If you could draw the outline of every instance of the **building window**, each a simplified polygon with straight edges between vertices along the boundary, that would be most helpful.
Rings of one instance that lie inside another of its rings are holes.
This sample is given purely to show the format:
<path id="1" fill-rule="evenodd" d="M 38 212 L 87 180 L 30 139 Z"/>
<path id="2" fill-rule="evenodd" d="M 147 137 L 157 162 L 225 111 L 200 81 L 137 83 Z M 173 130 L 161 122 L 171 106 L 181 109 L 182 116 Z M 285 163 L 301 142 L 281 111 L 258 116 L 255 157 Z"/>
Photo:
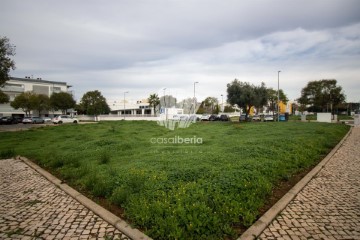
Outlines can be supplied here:
<path id="1" fill-rule="evenodd" d="M 48 96 L 49 96 L 49 86 L 33 85 L 33 92 L 37 94 L 42 94 Z"/>
<path id="2" fill-rule="evenodd" d="M 52 91 L 53 93 L 57 93 L 61 92 L 61 87 L 52 87 Z"/>

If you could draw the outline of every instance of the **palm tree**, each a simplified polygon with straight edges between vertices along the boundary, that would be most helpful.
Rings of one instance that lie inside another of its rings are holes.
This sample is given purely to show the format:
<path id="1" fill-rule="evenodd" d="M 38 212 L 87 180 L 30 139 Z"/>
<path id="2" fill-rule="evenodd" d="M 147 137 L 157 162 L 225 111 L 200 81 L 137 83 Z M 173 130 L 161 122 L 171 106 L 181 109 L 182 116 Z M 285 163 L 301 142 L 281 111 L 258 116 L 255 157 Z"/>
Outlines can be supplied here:
<path id="1" fill-rule="evenodd" d="M 156 115 L 156 107 L 160 104 L 160 100 L 157 94 L 150 94 L 149 99 L 148 97 L 148 101 L 150 105 L 150 107 L 153 107 L 154 111 L 154 115 Z"/>

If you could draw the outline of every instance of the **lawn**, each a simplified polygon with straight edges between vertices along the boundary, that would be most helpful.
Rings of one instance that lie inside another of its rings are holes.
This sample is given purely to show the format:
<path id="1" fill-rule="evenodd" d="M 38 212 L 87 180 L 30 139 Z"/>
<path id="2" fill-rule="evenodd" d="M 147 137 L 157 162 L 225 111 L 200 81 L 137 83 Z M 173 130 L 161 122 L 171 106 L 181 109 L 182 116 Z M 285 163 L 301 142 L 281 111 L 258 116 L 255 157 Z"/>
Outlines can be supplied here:
<path id="1" fill-rule="evenodd" d="M 249 226 L 257 219 L 260 208 L 264 205 L 272 190 L 281 181 L 285 181 L 301 170 L 317 163 L 339 142 L 349 129 L 347 125 L 337 124 L 290 122 L 244 123 L 201 122 L 192 125 L 188 128 L 171 131 L 152 122 L 140 121 L 121 121 L 117 122 L 101 122 L 97 124 L 51 126 L 19 132 L 1 132 L 0 158 L 15 154 L 26 156 L 63 179 L 69 184 L 93 197 L 104 198 L 123 209 L 125 218 L 154 239 L 220 239 L 237 237 L 236 229 L 240 226 Z M 195 139 L 192 144 L 163 143 L 173 142 L 175 138 L 184 142 L 186 138 Z"/>

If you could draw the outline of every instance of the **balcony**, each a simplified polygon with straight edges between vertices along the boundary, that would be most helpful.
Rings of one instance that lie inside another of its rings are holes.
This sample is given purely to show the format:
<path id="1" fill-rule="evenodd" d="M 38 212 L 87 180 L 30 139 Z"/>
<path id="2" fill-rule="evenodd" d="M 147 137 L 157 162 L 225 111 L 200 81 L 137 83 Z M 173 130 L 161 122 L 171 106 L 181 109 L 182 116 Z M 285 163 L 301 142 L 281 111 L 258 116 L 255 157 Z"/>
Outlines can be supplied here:
<path id="1" fill-rule="evenodd" d="M 20 87 L 16 86 L 10 86 L 6 85 L 2 88 L 0 89 L 4 92 L 19 92 L 21 93 L 25 91 L 24 87 L 22 86 L 23 87 L 18 86 Z"/>

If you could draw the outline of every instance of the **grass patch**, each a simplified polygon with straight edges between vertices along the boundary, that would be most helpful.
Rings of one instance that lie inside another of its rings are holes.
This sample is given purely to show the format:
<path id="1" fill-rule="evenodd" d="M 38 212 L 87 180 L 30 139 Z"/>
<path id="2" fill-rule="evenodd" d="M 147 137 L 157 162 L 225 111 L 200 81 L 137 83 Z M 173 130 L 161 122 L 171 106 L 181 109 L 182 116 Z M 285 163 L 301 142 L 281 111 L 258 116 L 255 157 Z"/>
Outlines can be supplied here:
<path id="1" fill-rule="evenodd" d="M 65 125 L 30 131 L 0 133 L 2 139 L 7 139 L 0 146 L 0 152 L 12 148 L 17 154 L 25 156 L 52 171 L 80 190 L 87 192 L 91 195 L 104 198 L 122 208 L 127 219 L 155 239 L 210 239 L 235 238 L 237 234 L 235 226 L 249 226 L 257 219 L 259 211 L 270 195 L 274 186 L 281 181 L 286 180 L 298 172 L 315 164 L 335 146 L 350 128 L 342 124 L 310 123 L 292 122 L 246 123 L 200 122 L 192 125 L 188 128 L 171 131 L 159 126 L 155 122 L 137 121 L 120 121 L 118 122 L 101 122 L 95 125 Z M 177 144 L 169 140 L 176 137 L 187 138 L 202 138 L 202 144 Z M 157 142 L 158 139 L 168 139 L 167 144 Z M 22 139 L 22 143 L 18 145 L 18 139 Z"/>
<path id="2" fill-rule="evenodd" d="M 0 159 L 7 159 L 14 158 L 16 155 L 16 153 L 14 149 L 12 148 L 8 149 L 4 149 L 0 151 Z"/>

